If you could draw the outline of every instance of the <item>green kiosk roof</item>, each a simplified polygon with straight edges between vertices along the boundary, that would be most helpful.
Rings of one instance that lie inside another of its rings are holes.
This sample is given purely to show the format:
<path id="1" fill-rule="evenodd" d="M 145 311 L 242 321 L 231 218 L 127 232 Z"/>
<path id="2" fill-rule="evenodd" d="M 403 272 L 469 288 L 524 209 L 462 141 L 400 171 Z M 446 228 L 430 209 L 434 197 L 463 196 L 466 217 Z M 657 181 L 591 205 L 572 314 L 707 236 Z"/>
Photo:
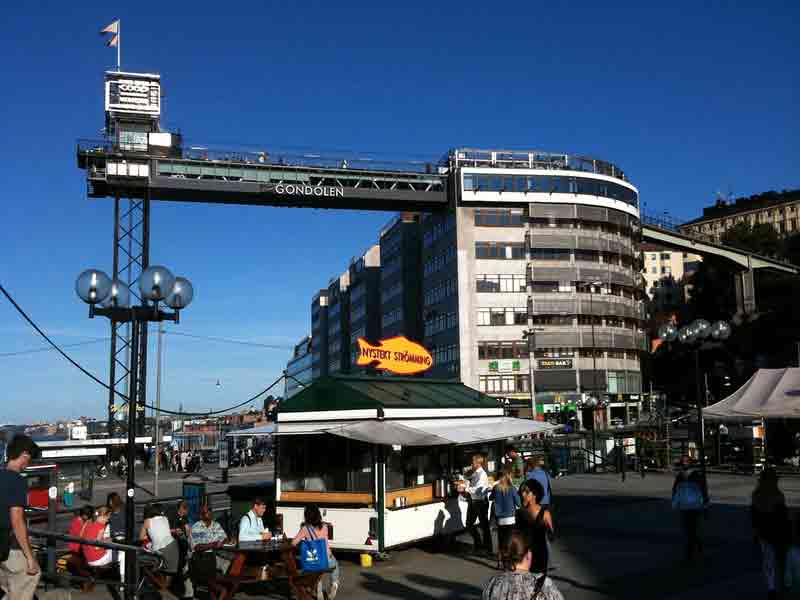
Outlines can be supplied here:
<path id="1" fill-rule="evenodd" d="M 291 413 L 325 411 L 404 409 L 495 409 L 499 407 L 497 399 L 470 388 L 457 381 L 400 377 L 365 377 L 337 375 L 320 378 L 294 396 L 280 403 L 279 413 Z"/>

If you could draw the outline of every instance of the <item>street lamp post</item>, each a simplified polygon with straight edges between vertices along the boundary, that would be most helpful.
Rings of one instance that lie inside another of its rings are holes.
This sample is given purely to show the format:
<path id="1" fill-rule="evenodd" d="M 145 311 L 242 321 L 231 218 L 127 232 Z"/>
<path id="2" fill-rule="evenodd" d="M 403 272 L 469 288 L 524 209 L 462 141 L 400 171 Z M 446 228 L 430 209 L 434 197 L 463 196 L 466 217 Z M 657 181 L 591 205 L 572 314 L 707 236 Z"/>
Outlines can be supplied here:
<path id="1" fill-rule="evenodd" d="M 717 321 L 712 325 L 704 319 L 697 319 L 687 326 L 678 329 L 670 323 L 663 325 L 659 328 L 658 334 L 661 339 L 668 342 L 677 341 L 692 348 L 694 357 L 696 396 L 696 403 L 698 415 L 698 442 L 702 473 L 705 478 L 706 471 L 706 461 L 704 445 L 704 431 L 703 408 L 705 401 L 703 390 L 702 378 L 700 370 L 700 350 L 708 348 L 708 338 L 721 342 L 730 337 L 731 327 L 726 321 Z"/>
<path id="2" fill-rule="evenodd" d="M 142 305 L 130 306 L 130 289 L 120 280 L 112 280 L 103 272 L 96 269 L 89 269 L 82 272 L 76 280 L 76 293 L 89 307 L 89 317 L 102 316 L 114 322 L 126 322 L 131 324 L 131 356 L 127 404 L 128 404 L 127 469 L 126 492 L 126 540 L 128 544 L 135 544 L 135 506 L 134 501 L 136 484 L 135 472 L 137 416 L 137 401 L 140 395 L 138 376 L 140 368 L 145 365 L 139 365 L 140 338 L 142 330 L 150 322 L 172 321 L 179 322 L 180 310 L 186 308 L 193 300 L 193 287 L 189 280 L 182 277 L 176 277 L 163 266 L 151 266 L 141 273 L 138 284 Z M 134 597 L 133 587 L 137 580 L 137 564 L 135 552 L 128 552 L 125 563 L 126 597 Z M 159 310 L 160 301 L 170 308 L 172 312 Z M 144 390 L 140 392 L 144 398 Z"/>
<path id="3" fill-rule="evenodd" d="M 597 439 L 596 426 L 598 406 L 602 406 L 598 393 L 597 378 L 595 324 L 595 316 L 593 310 L 593 298 L 594 294 L 593 289 L 602 285 L 602 281 L 597 280 L 583 283 L 588 287 L 590 306 L 590 318 L 592 349 L 592 363 L 593 367 L 592 374 L 592 393 L 588 404 L 592 409 L 592 455 L 593 465 L 596 466 Z"/>

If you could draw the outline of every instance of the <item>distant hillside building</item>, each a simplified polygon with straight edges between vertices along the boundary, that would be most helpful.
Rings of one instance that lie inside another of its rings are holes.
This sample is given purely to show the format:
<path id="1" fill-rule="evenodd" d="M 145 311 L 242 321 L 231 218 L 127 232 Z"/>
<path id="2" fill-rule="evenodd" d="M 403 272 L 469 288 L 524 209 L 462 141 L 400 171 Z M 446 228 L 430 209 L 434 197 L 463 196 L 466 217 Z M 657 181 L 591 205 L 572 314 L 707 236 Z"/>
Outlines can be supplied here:
<path id="1" fill-rule="evenodd" d="M 679 226 L 680 232 L 690 235 L 707 237 L 718 243 L 725 231 L 741 223 L 746 223 L 752 226 L 759 223 L 771 225 L 781 237 L 800 232 L 800 190 L 792 190 L 778 193 L 773 191 L 748 197 L 740 198 L 730 202 L 719 200 L 712 206 L 703 209 L 703 216 Z"/>
<path id="2" fill-rule="evenodd" d="M 680 251 L 675 251 L 658 245 L 644 243 L 641 247 L 643 263 L 642 273 L 645 283 L 645 291 L 655 308 L 659 312 L 676 307 L 688 300 L 687 295 L 686 279 L 696 270 L 697 263 L 702 260 L 700 256 Z"/>

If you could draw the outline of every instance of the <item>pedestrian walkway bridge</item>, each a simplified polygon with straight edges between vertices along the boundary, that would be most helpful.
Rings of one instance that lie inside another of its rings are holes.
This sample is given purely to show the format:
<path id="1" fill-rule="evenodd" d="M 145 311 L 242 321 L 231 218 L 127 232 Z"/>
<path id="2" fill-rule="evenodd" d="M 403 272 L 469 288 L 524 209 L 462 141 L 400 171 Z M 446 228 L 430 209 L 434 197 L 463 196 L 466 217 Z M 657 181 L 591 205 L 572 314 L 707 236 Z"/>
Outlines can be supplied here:
<path id="1" fill-rule="evenodd" d="M 146 194 L 153 200 L 345 209 L 434 211 L 447 207 L 447 169 L 434 162 L 415 161 L 395 162 L 365 156 L 333 157 L 315 153 L 287 152 L 226 152 L 194 147 L 188 149 L 174 146 L 163 148 L 163 156 L 153 155 L 153 150 L 115 147 L 110 141 L 78 141 L 77 157 L 79 167 L 87 170 L 89 197 L 142 197 Z"/>

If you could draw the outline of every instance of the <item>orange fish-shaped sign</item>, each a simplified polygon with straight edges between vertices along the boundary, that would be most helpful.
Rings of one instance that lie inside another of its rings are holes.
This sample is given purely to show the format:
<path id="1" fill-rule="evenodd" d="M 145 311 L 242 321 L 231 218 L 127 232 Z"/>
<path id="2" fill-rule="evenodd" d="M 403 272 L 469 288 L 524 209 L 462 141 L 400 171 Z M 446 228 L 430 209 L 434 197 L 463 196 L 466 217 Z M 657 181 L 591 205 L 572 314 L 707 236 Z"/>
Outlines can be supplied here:
<path id="1" fill-rule="evenodd" d="M 379 341 L 376 345 L 372 345 L 363 338 L 358 338 L 358 358 L 356 364 L 360 366 L 373 366 L 377 369 L 389 371 L 398 374 L 412 374 L 426 371 L 432 367 L 433 361 L 431 354 L 421 345 L 409 340 L 403 336 L 398 336 Z"/>

